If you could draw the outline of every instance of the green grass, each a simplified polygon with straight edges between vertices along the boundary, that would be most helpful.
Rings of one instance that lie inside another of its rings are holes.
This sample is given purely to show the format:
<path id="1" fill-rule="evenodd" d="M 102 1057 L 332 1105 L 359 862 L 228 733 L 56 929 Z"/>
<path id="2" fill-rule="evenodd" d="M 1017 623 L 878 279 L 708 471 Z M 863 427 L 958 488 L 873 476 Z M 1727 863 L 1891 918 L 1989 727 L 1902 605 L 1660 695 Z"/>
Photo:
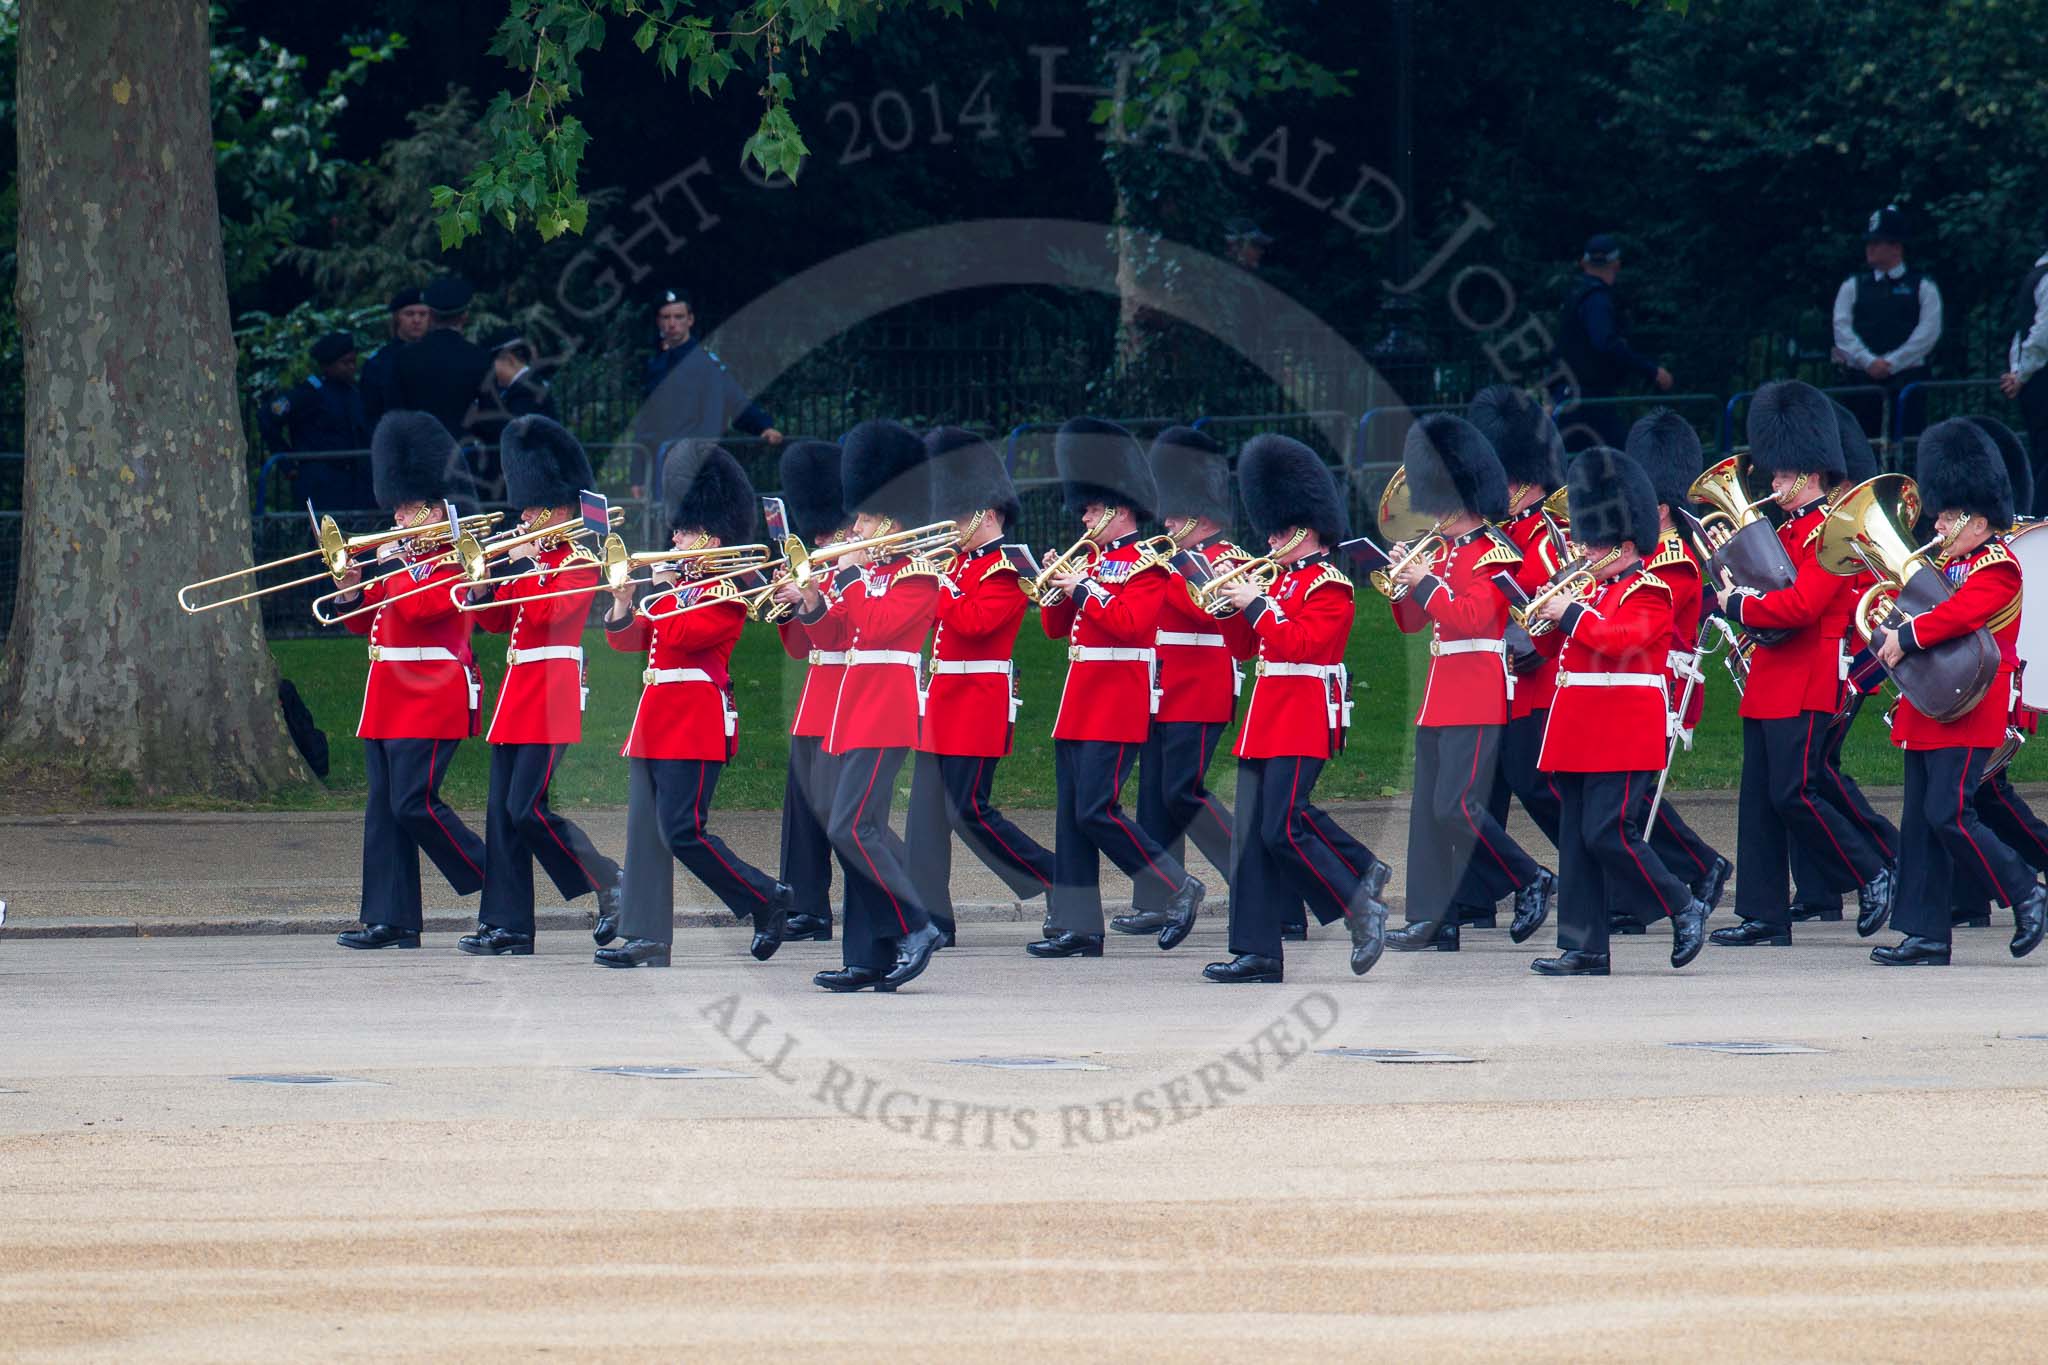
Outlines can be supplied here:
<path id="1" fill-rule="evenodd" d="M 1365 593 L 1348 656 L 1356 686 L 1350 748 L 1326 769 L 1317 793 L 1325 800 L 1369 798 L 1405 791 L 1411 776 L 1411 722 L 1428 662 L 1425 636 L 1403 637 L 1395 630 L 1383 601 Z M 787 658 L 771 630 L 750 625 L 735 652 L 733 668 L 741 717 L 739 751 L 720 786 L 719 801 L 729 808 L 775 808 L 781 803 L 788 729 L 804 666 Z M 283 674 L 294 681 L 331 742 L 332 766 L 325 795 L 288 798 L 281 804 L 296 808 L 345 807 L 359 802 L 364 784 L 362 749 L 353 739 L 367 663 L 359 638 L 280 641 L 273 648 Z M 555 800 L 561 806 L 622 804 L 625 796 L 624 761 L 618 755 L 639 694 L 641 657 L 613 652 L 595 629 L 585 638 L 592 687 L 583 743 L 571 750 L 556 773 Z M 1001 765 L 997 799 L 1015 807 L 1046 807 L 1053 801 L 1051 726 L 1065 669 L 1063 642 L 1046 640 L 1033 617 L 1027 621 L 1017 648 L 1024 701 L 1012 756 Z M 1679 754 L 1670 782 L 1674 788 L 1731 788 L 1740 776 L 1740 729 L 1732 686 L 1718 661 L 1709 665 L 1707 711 L 1693 752 Z M 1845 749 L 1846 769 L 1866 784 L 1891 785 L 1901 782 L 1901 762 L 1881 727 L 1881 705 L 1867 705 Z M 445 794 L 459 806 L 481 807 L 489 768 L 484 744 L 465 744 L 448 777 Z M 486 721 L 503 667 L 503 637 L 477 637 L 486 683 Z M 2018 781 L 2048 777 L 2048 753 L 2034 744 L 2014 764 Z M 1213 785 L 1227 794 L 1233 772 L 1227 759 L 1219 763 Z"/>

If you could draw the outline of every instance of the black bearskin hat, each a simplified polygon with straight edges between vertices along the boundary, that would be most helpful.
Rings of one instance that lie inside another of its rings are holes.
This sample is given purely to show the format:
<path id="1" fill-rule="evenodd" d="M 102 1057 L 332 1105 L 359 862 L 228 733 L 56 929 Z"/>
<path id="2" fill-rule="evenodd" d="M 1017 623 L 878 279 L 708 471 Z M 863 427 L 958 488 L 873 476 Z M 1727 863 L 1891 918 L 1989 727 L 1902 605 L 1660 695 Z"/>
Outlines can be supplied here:
<path id="1" fill-rule="evenodd" d="M 1156 436 L 1147 457 L 1158 492 L 1158 513 L 1162 519 L 1206 518 L 1226 528 L 1235 521 L 1229 458 L 1225 448 L 1208 435 L 1192 427 L 1174 426 Z"/>
<path id="2" fill-rule="evenodd" d="M 1625 453 L 1649 476 L 1657 501 L 1678 510 L 1691 501 L 1688 490 L 1704 469 L 1703 447 L 1692 425 L 1670 409 L 1658 409 L 1637 420 L 1627 434 Z"/>
<path id="3" fill-rule="evenodd" d="M 465 505 L 474 502 L 475 492 L 465 461 L 454 439 L 437 418 L 425 412 L 393 409 L 380 418 L 371 438 L 373 489 L 379 507 L 388 510 L 413 502 L 435 503 L 452 498 Z"/>
<path id="4" fill-rule="evenodd" d="M 1090 501 L 1129 508 L 1139 522 L 1151 519 L 1159 498 L 1150 467 L 1133 436 L 1118 424 L 1093 417 L 1076 417 L 1064 422 L 1055 436 L 1055 465 L 1062 484 L 1064 508 L 1077 515 Z"/>
<path id="5" fill-rule="evenodd" d="M 1564 485 L 1562 440 L 1551 417 L 1527 394 L 1505 383 L 1486 386 L 1474 396 L 1464 416 L 1491 444 L 1509 483 L 1538 485 L 1546 494 Z"/>
<path id="6" fill-rule="evenodd" d="M 1262 538 L 1292 527 L 1305 527 L 1314 532 L 1326 548 L 1333 548 L 1343 536 L 1346 522 L 1343 500 L 1329 467 L 1311 448 L 1293 439 L 1275 434 L 1264 434 L 1253 437 L 1243 445 L 1238 462 L 1238 481 L 1255 533 Z"/>
<path id="7" fill-rule="evenodd" d="M 1584 546 L 1613 547 L 1624 541 L 1632 542 L 1640 555 L 1650 555 L 1661 537 L 1658 497 L 1649 474 L 1629 455 L 1608 447 L 1593 447 L 1577 454 L 1568 472 L 1568 502 L 1572 541 Z"/>
<path id="8" fill-rule="evenodd" d="M 596 481 L 582 444 L 558 422 L 534 413 L 514 419 L 505 427 L 500 438 L 500 453 L 506 480 L 506 499 L 514 508 L 576 506 L 581 491 L 593 488 Z"/>
<path id="9" fill-rule="evenodd" d="M 1487 521 L 1498 521 L 1507 514 L 1507 488 L 1505 472 L 1489 441 L 1470 421 L 1448 414 L 1433 414 L 1419 419 L 1410 429 L 1404 442 L 1403 459 L 1412 506 L 1419 512 L 1440 518 L 1469 512 Z"/>
<path id="10" fill-rule="evenodd" d="M 849 431 L 841 443 L 841 483 L 844 510 L 887 517 L 901 528 L 927 524 L 931 500 L 927 452 L 923 441 L 912 431 L 898 422 L 878 419 L 862 422 Z"/>
<path id="11" fill-rule="evenodd" d="M 784 446 L 779 460 L 780 494 L 791 522 L 791 531 L 810 545 L 845 527 L 851 520 L 844 507 L 840 478 L 842 452 L 838 444 L 815 439 L 794 441 Z"/>
<path id="12" fill-rule="evenodd" d="M 1831 400 L 1837 424 L 1845 473 L 1836 481 L 1844 487 L 1857 485 L 1877 476 L 1881 471 L 1874 451 L 1857 418 L 1842 404 Z"/>
<path id="13" fill-rule="evenodd" d="M 2001 421 L 1990 416 L 1974 415 L 1967 418 L 1990 438 L 1998 450 L 2007 472 L 2015 517 L 2028 515 L 2033 503 L 2034 484 L 2032 469 L 2027 455 L 2015 433 Z"/>
<path id="14" fill-rule="evenodd" d="M 922 437 L 929 458 L 933 517 L 963 521 L 982 509 L 993 509 L 1001 518 L 1006 532 L 1020 524 L 1021 504 L 1002 455 L 988 441 L 975 433 L 956 427 L 936 427 Z"/>
<path id="15" fill-rule="evenodd" d="M 716 538 L 724 546 L 751 542 L 759 507 L 754 487 L 735 458 L 721 446 L 709 440 L 692 440 L 677 443 L 667 450 L 662 472 L 663 495 L 671 530 L 696 529 Z"/>
<path id="16" fill-rule="evenodd" d="M 1994 439 L 1968 418 L 1952 418 L 1928 427 L 1919 439 L 1916 475 L 1925 511 L 1930 516 L 1952 509 L 1986 517 L 1993 531 L 2010 528 L 2014 517 L 2013 489 Z"/>
<path id="17" fill-rule="evenodd" d="M 1813 386 L 1797 380 L 1777 380 L 1764 384 L 1754 395 L 1748 412 L 1747 429 L 1752 466 L 1766 473 L 1818 473 L 1840 477 L 1846 471 L 1832 401 Z"/>

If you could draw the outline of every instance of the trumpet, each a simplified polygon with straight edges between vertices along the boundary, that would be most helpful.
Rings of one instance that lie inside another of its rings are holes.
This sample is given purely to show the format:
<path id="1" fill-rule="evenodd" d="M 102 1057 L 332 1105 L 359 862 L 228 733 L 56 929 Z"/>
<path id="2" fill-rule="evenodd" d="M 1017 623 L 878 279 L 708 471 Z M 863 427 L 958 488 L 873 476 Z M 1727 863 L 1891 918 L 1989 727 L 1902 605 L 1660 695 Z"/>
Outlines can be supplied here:
<path id="1" fill-rule="evenodd" d="M 1377 505 L 1377 519 L 1381 534 L 1395 543 L 1410 542 L 1407 552 L 1399 559 L 1369 575 L 1370 585 L 1394 602 L 1407 596 L 1408 589 L 1397 581 L 1400 575 L 1412 565 L 1431 559 L 1445 548 L 1446 543 L 1442 534 L 1443 519 L 1422 520 L 1424 515 L 1413 509 L 1405 468 L 1397 468 L 1389 481 Z"/>
<path id="2" fill-rule="evenodd" d="M 1576 555 L 1558 570 L 1525 604 L 1510 607 L 1510 617 L 1532 637 L 1548 634 L 1556 628 L 1556 622 L 1542 618 L 1538 613 L 1542 605 L 1561 596 L 1578 601 L 1587 600 L 1598 581 L 1598 572 L 1620 556 L 1621 548 L 1617 546 L 1595 560 L 1589 560 L 1589 553 L 1582 547 L 1574 547 Z"/>
<path id="3" fill-rule="evenodd" d="M 314 549 L 259 564 L 180 587 L 176 601 L 187 614 L 198 614 L 329 579 L 339 583 L 356 564 L 356 556 L 396 542 L 431 539 L 449 529 L 445 517 L 418 527 L 397 528 L 344 537 L 331 515 L 320 517 L 316 529 L 318 547 Z M 318 557 L 323 563 L 322 571 L 286 581 L 268 584 L 233 596 L 195 601 L 191 596 L 205 589 L 238 580 L 254 578 L 272 570 Z M 503 519 L 503 514 L 495 512 L 462 517 L 457 530 L 466 534 L 489 529 Z"/>
<path id="4" fill-rule="evenodd" d="M 487 581 L 490 587 L 581 566 L 595 565 L 599 575 L 594 583 L 521 597 L 520 602 L 534 602 L 651 586 L 661 568 L 674 566 L 689 569 L 710 578 L 725 578 L 768 565 L 772 555 L 767 545 L 755 544 L 629 552 L 620 536 L 608 534 L 598 555 L 592 556 L 580 548 L 568 563 L 553 569 L 537 568 Z M 459 611 L 482 611 L 493 605 L 488 599 L 480 601 L 457 600 Z M 468 587 L 485 585 L 472 583 L 451 587 L 451 594 L 460 598 Z M 634 569 L 649 568 L 647 575 L 635 577 Z"/>
<path id="5" fill-rule="evenodd" d="M 1283 572 L 1283 566 L 1270 558 L 1261 557 L 1236 561 L 1208 581 L 1190 588 L 1190 595 L 1198 608 L 1212 615 L 1218 615 L 1237 610 L 1220 592 L 1223 587 L 1240 579 L 1248 578 L 1259 586 L 1262 592 L 1271 588 Z"/>

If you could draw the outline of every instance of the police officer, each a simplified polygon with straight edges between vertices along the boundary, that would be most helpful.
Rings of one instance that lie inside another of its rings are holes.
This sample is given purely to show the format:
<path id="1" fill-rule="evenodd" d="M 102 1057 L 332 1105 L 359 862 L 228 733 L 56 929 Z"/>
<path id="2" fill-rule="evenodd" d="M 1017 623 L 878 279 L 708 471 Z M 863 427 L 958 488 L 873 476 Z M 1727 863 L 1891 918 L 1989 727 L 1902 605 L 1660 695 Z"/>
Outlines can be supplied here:
<path id="1" fill-rule="evenodd" d="M 717 438 L 730 428 L 777 445 L 784 439 L 765 411 L 747 395 L 716 355 L 701 346 L 694 334 L 695 318 L 690 298 L 678 289 L 666 289 L 658 297 L 656 305 L 657 347 L 644 363 L 641 376 L 642 407 L 635 421 L 634 440 L 651 452 L 657 468 L 664 448 L 677 440 Z M 632 492 L 637 499 L 651 478 L 650 471 L 635 471 Z"/>
<path id="2" fill-rule="evenodd" d="M 1904 262 L 1908 234 L 1905 214 L 1895 205 L 1887 205 L 1870 214 L 1865 232 L 1865 268 L 1842 281 L 1833 305 L 1833 357 L 1842 370 L 1841 381 L 1844 386 L 1879 386 L 1884 394 L 1858 393 L 1845 395 L 1845 401 L 1868 434 L 1882 431 L 1882 409 L 1907 385 L 1932 377 L 1927 360 L 1939 341 L 1943 323 L 1942 298 L 1932 279 Z M 1916 414 L 1903 414 L 1900 436 L 1918 427 Z"/>
<path id="3" fill-rule="evenodd" d="M 402 348 L 394 361 L 398 405 L 431 413 L 458 442 L 468 435 L 464 424 L 478 398 L 484 397 L 494 362 L 490 351 L 468 340 L 463 333 L 474 291 L 466 280 L 446 275 L 427 286 L 422 296 L 431 313 L 431 327 L 421 339 Z"/>
<path id="4" fill-rule="evenodd" d="M 484 393 L 480 394 L 465 424 L 474 439 L 486 446 L 497 447 L 508 424 L 520 416 L 537 415 L 560 421 L 549 384 L 533 371 L 534 350 L 519 327 L 502 327 L 481 343 L 492 355 L 492 373 Z"/>
<path id="5" fill-rule="evenodd" d="M 363 363 L 359 381 L 369 419 L 374 424 L 387 411 L 398 405 L 396 378 L 396 360 L 403 347 L 422 338 L 430 326 L 431 311 L 425 306 L 420 288 L 408 286 L 393 295 L 389 307 L 389 339 Z"/>
<path id="6" fill-rule="evenodd" d="M 2019 516 L 2048 514 L 2048 379 L 2032 382 L 2048 364 L 2048 251 L 2040 253 L 2022 280 L 2012 306 L 2012 328 L 2007 371 L 2001 378 L 2001 388 L 2006 397 L 2017 401 L 2033 459 L 2031 487 L 2033 497 L 2015 507 Z M 2048 218 L 2044 218 L 2038 237 L 2048 241 Z"/>
<path id="7" fill-rule="evenodd" d="M 357 380 L 357 349 L 351 334 L 337 331 L 319 338 L 310 349 L 315 371 L 284 395 L 267 403 L 260 416 L 265 439 L 275 449 L 299 454 L 364 451 L 368 446 L 371 428 Z M 294 486 L 298 496 L 323 511 L 368 509 L 375 501 L 369 461 L 361 456 L 347 459 L 317 459 L 295 462 Z"/>
<path id="8" fill-rule="evenodd" d="M 1659 391 L 1670 391 L 1674 382 L 1670 371 L 1636 350 L 1626 338 L 1625 317 L 1614 288 L 1621 264 L 1621 249 L 1612 234 L 1600 233 L 1587 240 L 1561 311 L 1557 352 L 1566 373 L 1553 393 L 1567 448 L 1575 451 L 1594 444 L 1621 447 L 1628 424 L 1613 405 L 1576 406 L 1582 400 L 1614 398 L 1631 378 L 1653 385 Z"/>

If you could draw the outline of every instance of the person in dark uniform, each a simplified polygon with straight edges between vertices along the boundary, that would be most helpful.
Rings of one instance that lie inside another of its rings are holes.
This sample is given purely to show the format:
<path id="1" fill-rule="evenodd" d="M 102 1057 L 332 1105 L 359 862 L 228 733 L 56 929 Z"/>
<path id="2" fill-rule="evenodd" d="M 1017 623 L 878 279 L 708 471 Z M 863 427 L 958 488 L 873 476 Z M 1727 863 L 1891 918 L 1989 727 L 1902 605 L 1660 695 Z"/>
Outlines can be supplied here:
<path id="1" fill-rule="evenodd" d="M 357 382 L 357 347 L 347 332 L 337 332 L 321 337 L 310 349 L 317 370 L 287 393 L 266 403 L 260 415 L 262 432 L 272 449 L 305 455 L 320 452 L 367 450 L 372 429 Z M 319 459 L 296 462 L 292 475 L 297 498 L 311 501 L 319 511 L 362 510 L 375 506 L 369 459 L 362 457 L 351 459 Z"/>
<path id="2" fill-rule="evenodd" d="M 1863 392 L 1843 396 L 1866 433 L 1874 436 L 1883 432 L 1883 411 L 1907 385 L 1932 378 L 1928 358 L 1940 339 L 1943 323 L 1942 297 L 1931 278 L 1904 263 L 1908 234 L 1905 214 L 1893 204 L 1871 213 L 1866 226 L 1865 247 L 1866 268 L 1843 281 L 1833 304 L 1834 359 L 1840 367 L 1843 386 L 1881 386 L 1883 394 Z M 1906 412 L 1896 436 L 1904 436 L 1920 426 L 1918 412 Z"/>
<path id="3" fill-rule="evenodd" d="M 478 397 L 464 424 L 473 438 L 485 447 L 497 448 L 508 424 L 520 416 L 537 415 L 560 421 L 549 385 L 533 371 L 534 353 L 521 328 L 505 326 L 484 340 L 482 347 L 493 355 L 493 366 L 489 383 Z"/>
<path id="4" fill-rule="evenodd" d="M 658 347 L 644 364 L 641 379 L 642 408 L 634 424 L 634 440 L 646 448 L 658 469 L 664 448 L 677 440 L 717 438 L 730 427 L 778 446 L 783 438 L 765 411 L 746 394 L 715 354 L 702 347 L 694 335 L 695 316 L 688 296 L 678 289 L 663 290 L 656 304 Z M 632 493 L 637 499 L 652 480 L 651 470 L 637 467 L 632 479 Z"/>
<path id="5" fill-rule="evenodd" d="M 389 340 L 364 362 L 359 381 L 368 417 L 373 425 L 387 411 L 399 405 L 396 381 L 396 361 L 403 347 L 422 338 L 430 326 L 431 312 L 424 303 L 421 289 L 409 286 L 395 294 L 390 303 Z"/>
<path id="6" fill-rule="evenodd" d="M 2007 372 L 2001 377 L 2001 389 L 2006 397 L 2017 401 L 2032 457 L 2031 497 L 2015 507 L 2020 516 L 2048 514 L 2048 379 L 2032 382 L 2048 364 L 2048 251 L 2041 252 L 2023 279 L 2013 303 L 2011 336 Z M 2038 237 L 2048 242 L 2048 220 L 2044 220 Z"/>
<path id="7" fill-rule="evenodd" d="M 394 363 L 398 406 L 427 412 L 436 417 L 458 442 L 469 436 L 464 424 L 478 398 L 484 395 L 493 367 L 492 352 L 468 340 L 463 333 L 474 291 L 467 281 L 451 276 L 435 280 L 424 290 L 423 299 L 431 311 L 432 327 L 420 340 L 401 349 Z"/>
<path id="8" fill-rule="evenodd" d="M 1629 423 L 1614 405 L 1579 406 L 1584 400 L 1613 399 L 1630 379 L 1639 379 L 1666 393 L 1675 383 L 1670 371 L 1632 347 L 1625 334 L 1625 317 L 1614 288 L 1622 260 L 1619 245 L 1613 235 L 1602 233 L 1588 239 L 1563 304 L 1556 352 L 1567 373 L 1554 390 L 1557 422 L 1563 433 L 1567 450 L 1576 451 L 1596 444 L 1622 448 Z"/>

